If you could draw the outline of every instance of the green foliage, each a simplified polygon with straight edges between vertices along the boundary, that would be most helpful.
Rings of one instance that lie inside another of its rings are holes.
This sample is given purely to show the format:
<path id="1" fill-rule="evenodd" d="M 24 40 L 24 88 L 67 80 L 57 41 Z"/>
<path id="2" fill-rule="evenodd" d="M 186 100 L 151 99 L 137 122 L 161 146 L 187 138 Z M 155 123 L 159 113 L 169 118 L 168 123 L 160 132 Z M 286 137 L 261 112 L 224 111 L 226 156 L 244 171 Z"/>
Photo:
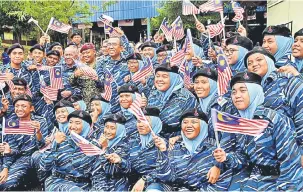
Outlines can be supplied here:
<path id="1" fill-rule="evenodd" d="M 161 24 L 162 20 L 166 17 L 169 21 L 170 25 L 178 16 L 181 16 L 184 28 L 195 28 L 195 20 L 193 16 L 191 15 L 182 15 L 182 1 L 174 0 L 170 1 L 168 1 L 162 2 L 161 8 L 158 9 L 159 16 L 154 18 L 152 18 L 151 23 L 153 29 L 158 29 Z M 220 17 L 219 13 L 208 13 L 210 14 L 200 15 L 196 15 L 199 21 L 202 23 L 206 24 L 208 19 L 213 20 L 211 21 L 216 21 L 220 19 Z M 193 3 L 197 7 L 207 1 L 191 1 L 191 3 Z"/>

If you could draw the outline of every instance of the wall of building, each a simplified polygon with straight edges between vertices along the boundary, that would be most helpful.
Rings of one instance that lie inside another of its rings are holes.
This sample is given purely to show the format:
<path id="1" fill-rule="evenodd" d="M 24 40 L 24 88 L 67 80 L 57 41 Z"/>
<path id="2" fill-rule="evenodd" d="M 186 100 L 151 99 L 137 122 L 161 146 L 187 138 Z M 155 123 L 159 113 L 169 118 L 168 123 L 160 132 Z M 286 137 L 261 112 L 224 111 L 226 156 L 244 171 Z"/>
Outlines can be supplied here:
<path id="1" fill-rule="evenodd" d="M 272 1 L 268 1 L 267 24 L 270 25 L 274 25 L 287 23 L 292 21 L 292 32 L 293 34 L 303 27 L 302 15 L 303 1 L 301 0 L 270 0 Z"/>

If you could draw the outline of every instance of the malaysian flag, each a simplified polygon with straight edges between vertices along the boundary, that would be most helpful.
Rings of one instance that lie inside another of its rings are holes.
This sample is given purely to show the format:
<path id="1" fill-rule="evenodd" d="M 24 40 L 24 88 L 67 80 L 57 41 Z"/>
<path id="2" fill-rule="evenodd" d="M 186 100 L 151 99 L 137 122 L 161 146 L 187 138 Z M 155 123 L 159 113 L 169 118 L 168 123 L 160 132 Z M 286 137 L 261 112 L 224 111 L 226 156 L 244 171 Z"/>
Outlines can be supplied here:
<path id="1" fill-rule="evenodd" d="M 137 120 L 146 124 L 149 125 L 149 123 L 143 113 L 141 108 L 142 98 L 140 94 L 136 93 L 135 94 L 136 98 L 130 106 L 128 110 L 136 116 Z"/>
<path id="2" fill-rule="evenodd" d="M 108 25 L 105 24 L 104 28 L 105 26 L 105 33 L 109 35 L 111 37 L 116 37 L 121 35 L 112 27 L 113 26 Z"/>
<path id="3" fill-rule="evenodd" d="M 185 15 L 190 15 L 199 14 L 200 10 L 193 4 L 188 0 L 183 0 L 182 5 L 182 14 Z"/>
<path id="4" fill-rule="evenodd" d="M 234 2 L 232 2 L 232 7 L 235 14 L 235 16 L 232 20 L 232 21 L 237 22 L 238 22 L 243 20 L 243 16 L 244 10 L 238 3 Z"/>
<path id="5" fill-rule="evenodd" d="M 91 79 L 94 79 L 98 77 L 97 72 L 92 68 L 88 66 L 83 66 L 79 67 L 79 70 L 83 72 L 84 76 L 86 76 Z"/>
<path id="6" fill-rule="evenodd" d="M 169 26 L 167 19 L 166 21 L 166 18 L 164 18 L 160 26 L 160 28 L 164 34 L 167 40 L 167 41 L 171 41 L 173 40 L 172 35 L 172 28 L 173 27 Z"/>
<path id="7" fill-rule="evenodd" d="M 207 28 L 209 32 L 210 37 L 212 38 L 218 35 L 223 31 L 224 27 L 223 23 L 221 21 L 217 23 L 218 24 L 208 25 Z"/>
<path id="8" fill-rule="evenodd" d="M 39 64 L 37 64 L 37 69 L 40 70 L 50 70 L 52 67 L 51 66 L 47 66 Z"/>
<path id="9" fill-rule="evenodd" d="M 62 89 L 64 88 L 62 78 L 62 67 L 60 66 L 55 66 L 49 70 L 50 75 L 51 87 L 54 88 L 58 89 Z"/>
<path id="10" fill-rule="evenodd" d="M 41 84 L 40 91 L 44 96 L 45 97 L 50 100 L 52 101 L 56 101 L 57 100 L 58 90 L 58 89 L 50 87 L 51 86 L 48 86 Z"/>
<path id="11" fill-rule="evenodd" d="M 144 78 L 148 75 L 153 72 L 153 66 L 150 58 L 146 58 L 146 62 L 147 60 L 146 65 L 144 62 L 144 66 L 140 69 L 141 70 L 137 72 L 132 76 L 131 80 L 132 78 L 132 81 L 136 82 L 143 78 Z"/>
<path id="12" fill-rule="evenodd" d="M 105 151 L 101 150 L 101 149 L 94 145 L 84 138 L 73 131 L 70 134 L 70 135 L 72 139 L 80 149 L 85 155 L 90 156 L 101 155 L 105 153 Z"/>
<path id="13" fill-rule="evenodd" d="M 109 70 L 106 70 L 105 75 L 104 88 L 105 92 L 102 95 L 102 96 L 105 100 L 110 101 L 112 96 L 112 88 L 111 84 L 113 80 L 113 77 Z"/>
<path id="14" fill-rule="evenodd" d="M 184 36 L 184 34 L 183 23 L 180 16 L 178 16 L 176 20 L 173 22 L 171 26 L 172 26 L 172 36 L 177 40 L 181 40 Z"/>
<path id="15" fill-rule="evenodd" d="M 184 85 L 185 87 L 189 87 L 191 84 L 191 77 L 190 73 L 189 62 L 184 62 L 185 69 L 184 70 L 184 76 L 183 81 L 184 79 Z M 180 69 L 181 71 L 181 68 Z"/>
<path id="16" fill-rule="evenodd" d="M 53 17 L 50 20 L 48 27 L 48 28 L 61 33 L 65 33 L 67 34 L 72 27 L 72 26 L 65 24 L 61 22 Z"/>
<path id="17" fill-rule="evenodd" d="M 101 15 L 98 19 L 102 22 L 107 25 L 111 25 L 109 24 L 115 20 L 111 17 L 103 14 L 102 14 Z"/>
<path id="18" fill-rule="evenodd" d="M 184 47 L 180 50 L 174 55 L 170 58 L 170 65 L 171 67 L 176 66 L 180 67 L 179 66 L 185 61 L 185 54 L 187 50 L 187 46 L 188 47 L 190 46 L 190 42 L 188 38 L 185 39 Z"/>
<path id="19" fill-rule="evenodd" d="M 232 74 L 231 70 L 229 66 L 226 58 L 223 52 L 222 48 L 220 48 L 217 53 L 217 61 L 218 65 L 217 69 L 218 73 L 218 82 L 217 80 L 218 88 L 218 95 L 221 96 L 228 92 L 228 86 L 230 79 L 231 81 Z"/>
<path id="20" fill-rule="evenodd" d="M 261 134 L 264 130 L 268 126 L 269 122 L 265 120 L 259 119 L 248 119 L 235 116 L 231 115 L 230 114 L 218 111 L 215 109 L 211 109 L 211 115 L 213 123 L 214 123 L 215 131 L 219 131 L 231 133 L 235 133 L 253 136 L 257 136 Z"/>
<path id="21" fill-rule="evenodd" d="M 28 85 L 27 86 L 25 91 L 26 93 L 24 94 L 26 94 L 32 98 L 33 96 L 31 91 Z"/>
<path id="22" fill-rule="evenodd" d="M 3 118 L 5 127 L 3 133 L 6 134 L 16 134 L 29 135 L 33 135 L 35 131 L 35 129 L 31 127 L 31 121 L 22 121 L 10 119 L 6 121 L 5 118 L 4 120 Z"/>
<path id="23" fill-rule="evenodd" d="M 3 82 L 7 80 L 6 75 L 6 73 L 2 73 L 1 75 L 0 73 L 0 82 Z"/>
<path id="24" fill-rule="evenodd" d="M 210 0 L 205 3 L 201 5 L 200 6 L 199 8 L 202 13 L 207 12 L 223 12 L 223 8 L 222 1 L 220 0 Z"/>
<path id="25" fill-rule="evenodd" d="M 14 90 L 14 86 L 15 87 L 13 82 L 10 80 L 6 81 L 5 81 L 9 87 L 10 91 Z"/>

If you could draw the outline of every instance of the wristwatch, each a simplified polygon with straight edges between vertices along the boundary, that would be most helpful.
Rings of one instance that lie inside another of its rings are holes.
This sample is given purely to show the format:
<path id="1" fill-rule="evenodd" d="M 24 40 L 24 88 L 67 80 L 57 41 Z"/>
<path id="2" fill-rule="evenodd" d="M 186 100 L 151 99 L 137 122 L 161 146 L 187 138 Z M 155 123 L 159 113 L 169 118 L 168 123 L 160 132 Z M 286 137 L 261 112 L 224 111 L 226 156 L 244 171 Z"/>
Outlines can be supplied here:
<path id="1" fill-rule="evenodd" d="M 147 181 L 147 177 L 144 175 L 141 177 L 143 181 Z"/>

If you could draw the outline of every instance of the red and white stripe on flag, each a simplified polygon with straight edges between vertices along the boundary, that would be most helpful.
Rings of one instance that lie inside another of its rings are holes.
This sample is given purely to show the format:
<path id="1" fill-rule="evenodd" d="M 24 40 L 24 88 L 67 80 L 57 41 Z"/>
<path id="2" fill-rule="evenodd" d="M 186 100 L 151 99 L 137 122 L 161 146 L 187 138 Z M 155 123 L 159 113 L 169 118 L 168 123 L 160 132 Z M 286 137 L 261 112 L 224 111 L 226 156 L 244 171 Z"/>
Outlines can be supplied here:
<path id="1" fill-rule="evenodd" d="M 142 99 L 141 95 L 139 93 L 135 93 L 136 98 L 133 102 L 128 110 L 136 116 L 137 120 L 138 120 L 144 123 L 149 125 L 149 123 L 146 118 L 142 111 L 141 107 Z"/>
<path id="2" fill-rule="evenodd" d="M 12 119 L 5 121 L 4 135 L 5 134 L 16 134 L 29 135 L 33 135 L 35 131 L 35 130 L 31 125 L 31 121 L 25 121 L 13 120 Z"/>
<path id="3" fill-rule="evenodd" d="M 224 26 L 222 22 L 221 21 L 216 24 L 210 25 L 208 25 L 207 28 L 209 32 L 210 37 L 212 38 L 220 34 L 223 30 Z"/>
<path id="4" fill-rule="evenodd" d="M 240 8 L 240 5 L 235 2 L 233 2 L 232 5 L 233 10 L 235 14 L 235 16 L 232 20 L 232 21 L 237 22 L 241 21 L 243 20 L 243 16 L 244 10 L 241 6 Z"/>
<path id="5" fill-rule="evenodd" d="M 72 27 L 72 26 L 65 24 L 56 19 L 52 17 L 51 19 L 48 27 L 53 30 L 61 33 L 68 33 L 69 31 Z"/>
<path id="6" fill-rule="evenodd" d="M 94 79 L 98 77 L 96 70 L 95 70 L 92 68 L 88 66 L 82 66 L 78 69 L 83 72 L 84 76 L 86 76 L 90 78 L 90 79 Z"/>
<path id="7" fill-rule="evenodd" d="M 183 0 L 182 5 L 182 14 L 184 15 L 188 15 L 199 14 L 200 10 L 193 4 L 188 0 Z"/>
<path id="8" fill-rule="evenodd" d="M 136 82 L 143 78 L 147 77 L 147 76 L 153 72 L 153 66 L 151 61 L 150 58 L 147 58 L 146 60 L 146 64 L 144 61 L 144 65 L 140 71 L 136 72 L 132 77 L 132 81 Z"/>
<path id="9" fill-rule="evenodd" d="M 50 100 L 52 101 L 56 101 L 57 99 L 58 93 L 58 89 L 50 87 L 51 86 L 45 86 L 41 85 L 40 90 L 40 91 L 44 96 L 45 97 Z"/>
<path id="10" fill-rule="evenodd" d="M 51 87 L 54 88 L 58 89 L 62 89 L 64 88 L 63 84 L 62 75 L 62 67 L 60 66 L 55 66 L 49 70 L 50 75 Z"/>

